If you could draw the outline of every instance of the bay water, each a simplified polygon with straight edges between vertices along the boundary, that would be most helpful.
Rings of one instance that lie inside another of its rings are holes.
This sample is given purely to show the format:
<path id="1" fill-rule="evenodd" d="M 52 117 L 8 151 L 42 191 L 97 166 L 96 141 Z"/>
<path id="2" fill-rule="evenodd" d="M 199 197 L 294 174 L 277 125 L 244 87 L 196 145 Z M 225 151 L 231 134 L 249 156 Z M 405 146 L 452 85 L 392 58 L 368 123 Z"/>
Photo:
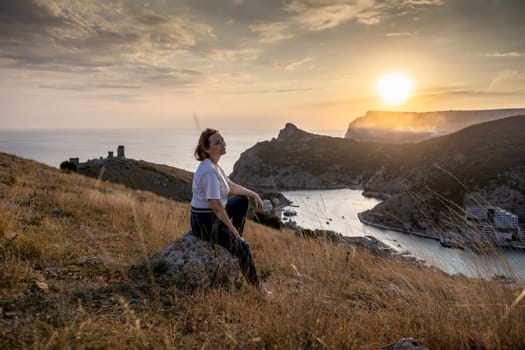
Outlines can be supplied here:
<path id="1" fill-rule="evenodd" d="M 193 156 L 193 152 L 198 140 L 201 131 L 196 129 L 9 129 L 0 131 L 0 151 L 35 160 L 57 168 L 63 160 L 67 160 L 71 157 L 78 157 L 81 162 L 101 157 L 107 157 L 109 151 L 113 151 L 116 157 L 118 145 L 125 145 L 125 156 L 129 158 L 167 165 L 191 171 L 195 170 L 198 164 Z M 241 153 L 258 142 L 268 140 L 278 135 L 278 130 L 257 130 L 256 132 L 248 130 L 220 130 L 221 134 L 227 143 L 227 154 L 221 158 L 221 165 L 227 174 L 232 172 L 234 163 L 238 160 Z"/>
<path id="2" fill-rule="evenodd" d="M 460 274 L 490 278 L 496 275 L 502 275 L 525 280 L 525 253 L 513 250 L 501 250 L 500 254 L 489 256 L 481 256 L 471 252 L 441 247 L 439 242 L 393 231 L 377 229 L 363 224 L 357 219 L 357 214 L 376 205 L 379 201 L 375 199 L 365 198 L 360 190 L 338 189 L 333 190 L 299 191 L 286 191 L 282 193 L 293 202 L 298 215 L 294 218 L 300 226 L 313 229 L 326 229 L 335 231 L 347 236 L 373 236 L 401 253 L 407 251 L 428 264 L 451 274 Z M 190 171 L 194 171 L 198 164 L 192 155 L 201 130 L 193 129 L 5 129 L 0 131 L 0 151 L 31 159 L 58 168 L 60 163 L 72 157 L 79 157 L 81 162 L 100 157 L 107 157 L 108 151 L 113 151 L 116 156 L 118 145 L 124 145 L 126 157 L 172 166 Z M 278 136 L 278 130 L 255 130 L 228 129 L 220 131 L 227 144 L 227 154 L 221 158 L 221 165 L 227 174 L 232 173 L 234 164 L 243 152 L 258 142 L 266 141 Z M 326 131 L 314 130 L 311 132 L 337 137 L 343 137 L 345 131 Z"/>
<path id="3" fill-rule="evenodd" d="M 475 253 L 469 250 L 452 249 L 443 247 L 438 241 L 389 230 L 384 230 L 363 224 L 359 221 L 357 214 L 373 207 L 381 201 L 376 199 L 363 197 L 362 191 L 347 189 L 335 189 L 331 190 L 309 191 L 285 191 L 281 193 L 293 202 L 290 208 L 298 213 L 293 218 L 299 226 L 306 228 L 330 230 L 340 233 L 345 236 L 372 236 L 400 253 L 407 252 L 419 259 L 424 260 L 426 265 L 436 267 L 450 274 L 461 274 L 472 277 L 492 278 L 496 276 L 502 276 L 525 281 L 525 252 L 509 249 L 497 249 L 489 255 Z"/>

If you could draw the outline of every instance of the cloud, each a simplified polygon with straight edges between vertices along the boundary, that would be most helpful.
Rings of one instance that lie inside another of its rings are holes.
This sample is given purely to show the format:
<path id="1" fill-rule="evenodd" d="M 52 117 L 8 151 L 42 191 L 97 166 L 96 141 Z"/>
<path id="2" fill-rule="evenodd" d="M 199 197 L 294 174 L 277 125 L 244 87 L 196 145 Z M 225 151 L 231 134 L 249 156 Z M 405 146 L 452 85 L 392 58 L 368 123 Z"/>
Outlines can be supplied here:
<path id="1" fill-rule="evenodd" d="M 309 1 L 293 0 L 285 6 L 284 10 L 293 14 L 291 21 L 311 31 L 319 31 L 335 27 L 347 21 L 354 20 L 367 24 L 374 24 L 378 22 L 380 13 L 376 10 L 375 1 L 350 1 L 344 2 L 334 1 L 330 2 L 322 1 Z"/>
<path id="2" fill-rule="evenodd" d="M 506 52 L 497 52 L 489 53 L 485 54 L 485 56 L 490 57 L 522 57 L 523 55 L 523 53 L 514 51 L 510 51 Z"/>
<path id="3" fill-rule="evenodd" d="M 206 54 L 207 57 L 213 60 L 220 61 L 229 61 L 233 62 L 242 61 L 248 61 L 257 59 L 259 54 L 261 50 L 253 48 L 247 48 L 243 49 L 239 49 L 235 50 L 231 49 L 213 49 L 209 50 Z"/>
<path id="4" fill-rule="evenodd" d="M 443 5 L 445 1 L 439 0 L 389 0 L 385 1 L 373 0 L 292 0 L 284 3 L 282 9 L 287 16 L 278 22 L 268 22 L 250 26 L 251 31 L 259 34 L 259 40 L 263 43 L 273 43 L 283 40 L 292 38 L 294 30 L 300 29 L 310 31 L 322 31 L 334 28 L 348 22 L 354 22 L 366 25 L 375 25 L 390 17 L 402 15 L 417 11 L 422 7 Z M 413 35 L 407 32 L 391 33 L 390 36 Z"/>
<path id="5" fill-rule="evenodd" d="M 0 57 L 1 67 L 12 69 L 51 71 L 70 73 L 98 72 L 106 74 L 98 77 L 110 80 L 120 80 L 131 75 L 140 82 L 145 83 L 152 80 L 152 75 L 137 76 L 141 72 L 148 72 L 142 68 L 147 65 L 153 70 L 158 67 L 165 67 L 165 81 L 180 81 L 180 71 L 174 65 L 174 57 L 196 47 L 198 38 L 202 37 L 211 38 L 215 35 L 212 27 L 205 23 L 196 20 L 173 4 L 168 8 L 159 7 L 160 2 L 154 2 L 150 5 L 112 0 L 102 2 L 75 0 L 18 0 L 1 2 L 0 7 Z M 82 79 L 90 79 L 86 75 Z"/>
<path id="6" fill-rule="evenodd" d="M 275 66 L 287 70 L 294 70 L 298 68 L 300 66 L 308 62 L 312 61 L 312 58 L 305 58 L 305 59 L 287 62 L 276 63 Z"/>
<path id="7" fill-rule="evenodd" d="M 475 97 L 488 98 L 498 96 L 502 97 L 505 96 L 518 96 L 522 95 L 525 91 L 524 89 L 513 89 L 512 87 L 502 84 L 497 89 L 495 85 L 494 88 L 480 89 L 472 89 L 466 88 L 462 89 L 453 87 L 447 88 L 446 87 L 433 89 L 428 91 L 423 91 L 415 97 L 422 98 L 433 98 L 438 97 L 442 98 L 459 97 Z M 523 83 L 523 76 L 521 79 Z"/>
<path id="8" fill-rule="evenodd" d="M 396 37 L 407 36 L 411 36 L 414 34 L 410 32 L 392 32 L 390 33 L 386 33 L 385 36 L 390 37 Z"/>
<path id="9" fill-rule="evenodd" d="M 39 84 L 38 87 L 43 89 L 66 90 L 80 91 L 97 90 L 120 90 L 137 89 L 141 87 L 137 85 L 119 84 L 99 84 L 93 83 L 89 84 L 81 83 L 67 83 L 65 84 Z"/>
<path id="10" fill-rule="evenodd" d="M 247 93 L 264 94 L 285 94 L 297 92 L 313 91 L 317 89 L 311 88 L 278 88 L 274 89 L 261 90 L 251 91 Z"/>
<path id="11" fill-rule="evenodd" d="M 420 6 L 429 5 L 433 6 L 440 5 L 444 5 L 446 1 L 442 0 L 402 0 L 404 1 L 400 1 L 403 5 L 412 6 Z"/>
<path id="12" fill-rule="evenodd" d="M 259 33 L 259 41 L 263 43 L 272 43 L 291 38 L 293 36 L 289 33 L 284 32 L 289 29 L 290 25 L 289 23 L 279 22 L 275 23 L 267 23 L 252 25 L 249 26 L 250 30 L 255 33 Z"/>
<path id="13" fill-rule="evenodd" d="M 509 90 L 513 91 L 524 90 L 523 88 L 525 81 L 525 76 L 517 71 L 513 70 L 504 70 L 495 75 L 490 82 L 487 90 L 490 92 L 509 91 Z"/>

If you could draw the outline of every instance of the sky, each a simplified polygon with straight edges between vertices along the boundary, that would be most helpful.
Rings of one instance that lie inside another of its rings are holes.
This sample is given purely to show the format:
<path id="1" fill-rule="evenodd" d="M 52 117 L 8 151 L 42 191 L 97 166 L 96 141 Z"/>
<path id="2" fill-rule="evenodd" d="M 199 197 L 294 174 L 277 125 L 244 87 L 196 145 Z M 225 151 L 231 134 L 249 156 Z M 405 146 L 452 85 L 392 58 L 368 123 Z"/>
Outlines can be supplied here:
<path id="1" fill-rule="evenodd" d="M 0 0 L 0 128 L 202 128 L 210 126 L 220 128 L 280 129 L 290 121 L 305 130 L 345 130 L 350 122 L 370 110 L 428 111 L 525 107 L 525 2 L 520 0 L 152 0 Z M 376 93 L 376 83 L 385 73 L 402 71 L 414 81 L 413 95 L 405 102 L 395 106 L 386 104 Z"/>

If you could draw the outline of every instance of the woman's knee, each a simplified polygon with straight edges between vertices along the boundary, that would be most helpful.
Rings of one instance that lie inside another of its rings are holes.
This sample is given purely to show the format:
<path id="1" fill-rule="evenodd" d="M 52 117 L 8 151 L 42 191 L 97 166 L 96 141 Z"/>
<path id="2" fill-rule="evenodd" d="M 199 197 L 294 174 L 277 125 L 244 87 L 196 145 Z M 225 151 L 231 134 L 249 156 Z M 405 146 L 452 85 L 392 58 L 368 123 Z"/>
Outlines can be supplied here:
<path id="1" fill-rule="evenodd" d="M 249 205 L 249 200 L 246 196 L 242 195 L 234 195 L 236 196 L 232 197 L 228 204 L 231 208 L 232 209 L 240 210 L 243 211 L 247 211 L 247 209 Z"/>
<path id="2" fill-rule="evenodd" d="M 244 207 L 248 207 L 249 203 L 249 201 L 248 197 L 247 197 L 243 195 L 239 195 L 239 200 L 242 206 Z"/>

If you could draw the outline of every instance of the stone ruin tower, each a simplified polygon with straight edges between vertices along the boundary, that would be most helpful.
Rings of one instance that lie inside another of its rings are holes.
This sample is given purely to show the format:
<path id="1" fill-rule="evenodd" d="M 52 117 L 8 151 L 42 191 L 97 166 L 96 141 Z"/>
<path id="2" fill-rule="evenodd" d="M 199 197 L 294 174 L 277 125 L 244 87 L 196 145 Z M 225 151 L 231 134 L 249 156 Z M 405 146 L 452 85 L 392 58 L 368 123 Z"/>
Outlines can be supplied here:
<path id="1" fill-rule="evenodd" d="M 117 158 L 120 159 L 125 159 L 124 149 L 124 145 L 119 145 L 117 149 Z"/>

